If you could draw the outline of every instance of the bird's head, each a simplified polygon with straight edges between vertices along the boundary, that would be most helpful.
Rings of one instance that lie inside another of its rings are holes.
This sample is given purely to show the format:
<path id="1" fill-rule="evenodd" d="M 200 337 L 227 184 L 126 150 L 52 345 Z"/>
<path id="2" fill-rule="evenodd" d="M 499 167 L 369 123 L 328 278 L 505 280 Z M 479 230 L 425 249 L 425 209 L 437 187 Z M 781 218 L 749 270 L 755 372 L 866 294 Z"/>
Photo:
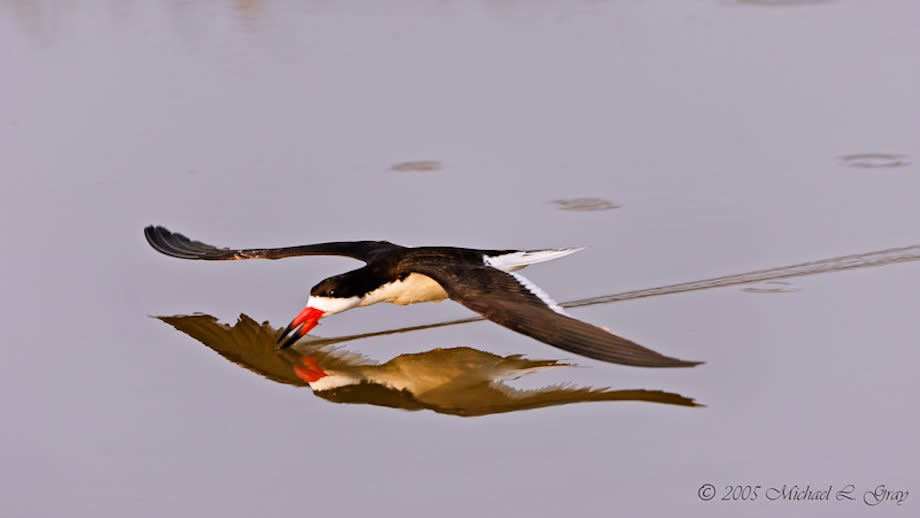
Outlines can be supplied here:
<path id="1" fill-rule="evenodd" d="M 277 341 L 282 342 L 281 349 L 286 348 L 292 345 L 316 326 L 321 318 L 350 309 L 359 305 L 363 298 L 350 287 L 352 285 L 341 276 L 335 276 L 322 281 L 312 288 L 306 305 L 292 320 L 280 335 Z"/>

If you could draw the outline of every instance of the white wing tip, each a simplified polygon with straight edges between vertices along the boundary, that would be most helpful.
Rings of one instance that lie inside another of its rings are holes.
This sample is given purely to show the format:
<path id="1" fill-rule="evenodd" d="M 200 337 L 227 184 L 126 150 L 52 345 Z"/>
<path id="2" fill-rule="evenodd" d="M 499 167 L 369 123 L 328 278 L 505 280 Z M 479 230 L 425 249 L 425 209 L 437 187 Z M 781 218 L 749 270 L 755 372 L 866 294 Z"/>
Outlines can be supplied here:
<path id="1" fill-rule="evenodd" d="M 511 272 L 507 272 L 511 275 L 524 287 L 548 306 L 553 311 L 564 316 L 568 316 L 565 310 L 556 302 L 543 290 L 521 274 Z"/>

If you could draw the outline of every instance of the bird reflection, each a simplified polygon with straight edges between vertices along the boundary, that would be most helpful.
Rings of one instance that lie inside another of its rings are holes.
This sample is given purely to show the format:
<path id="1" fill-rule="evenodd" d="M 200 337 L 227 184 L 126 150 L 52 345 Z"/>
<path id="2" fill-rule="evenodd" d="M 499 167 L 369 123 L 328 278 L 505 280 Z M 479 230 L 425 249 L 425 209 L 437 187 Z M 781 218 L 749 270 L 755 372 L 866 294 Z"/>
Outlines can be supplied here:
<path id="1" fill-rule="evenodd" d="M 402 354 L 380 365 L 357 353 L 330 346 L 353 338 L 314 338 L 307 336 L 289 349 L 277 350 L 275 338 L 281 330 L 264 321 L 261 325 L 243 313 L 234 326 L 221 323 L 213 316 L 202 314 L 156 317 L 202 343 L 230 361 L 276 382 L 298 386 L 309 386 L 318 397 L 337 403 L 357 403 L 413 410 L 427 409 L 440 413 L 464 416 L 477 416 L 588 401 L 641 401 L 686 406 L 700 406 L 691 399 L 678 394 L 654 390 L 613 390 L 602 388 L 556 385 L 530 390 L 515 389 L 504 382 L 538 370 L 572 366 L 553 360 L 526 359 L 520 355 L 500 356 L 468 347 L 439 348 L 420 353 Z"/>

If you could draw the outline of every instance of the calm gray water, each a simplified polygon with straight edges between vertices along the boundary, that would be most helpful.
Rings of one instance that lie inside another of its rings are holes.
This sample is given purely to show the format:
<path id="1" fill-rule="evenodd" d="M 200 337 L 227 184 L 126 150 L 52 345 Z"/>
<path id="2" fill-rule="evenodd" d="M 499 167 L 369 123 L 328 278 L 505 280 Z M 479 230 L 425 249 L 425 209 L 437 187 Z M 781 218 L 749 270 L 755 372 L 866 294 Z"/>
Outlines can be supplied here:
<path id="1" fill-rule="evenodd" d="M 497 354 L 575 361 L 586 368 L 547 370 L 510 383 L 522 389 L 555 384 L 674 391 L 707 405 L 703 409 L 637 402 L 591 402 L 473 418 L 331 402 L 244 370 L 152 316 L 206 312 L 232 324 L 241 312 L 282 326 L 299 310 L 315 281 L 356 265 L 342 258 L 308 258 L 271 262 L 196 263 L 163 257 L 146 246 L 141 229 L 158 223 L 216 245 L 275 246 L 349 239 L 386 239 L 407 245 L 442 244 L 489 248 L 587 246 L 579 254 L 528 269 L 528 277 L 561 301 L 919 243 L 920 7 L 915 1 L 474 2 L 259 2 L 70 2 L 4 0 L 0 2 L 0 237 L 0 307 L 5 335 L 0 372 L 0 516 L 357 516 L 659 516 L 681 514 L 720 516 L 910 516 L 920 497 L 916 366 L 920 360 L 920 263 L 905 263 L 759 284 L 590 306 L 572 312 L 664 353 L 708 363 L 691 369 L 663 370 L 622 367 L 579 358 L 485 322 L 349 342 L 347 348 L 381 362 L 403 354 L 465 346 Z M 316 333 L 334 336 L 464 317 L 470 312 L 449 302 L 411 307 L 375 306 L 330 318 Z M 769 500 L 784 485 L 831 491 L 829 502 Z M 756 502 L 720 502 L 727 485 L 761 485 Z M 882 485 L 910 496 L 869 507 L 866 493 Z M 712 501 L 700 500 L 701 486 L 712 483 L 718 492 Z M 834 498 L 850 483 L 852 500 Z"/>

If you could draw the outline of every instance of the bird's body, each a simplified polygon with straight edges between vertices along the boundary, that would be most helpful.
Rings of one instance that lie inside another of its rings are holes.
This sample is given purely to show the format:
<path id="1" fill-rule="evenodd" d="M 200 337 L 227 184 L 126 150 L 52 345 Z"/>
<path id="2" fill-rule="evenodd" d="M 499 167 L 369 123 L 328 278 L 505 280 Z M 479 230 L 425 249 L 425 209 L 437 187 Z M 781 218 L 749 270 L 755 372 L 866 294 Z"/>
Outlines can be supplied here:
<path id="1" fill-rule="evenodd" d="M 520 281 L 524 277 L 511 273 L 530 265 L 573 253 L 579 249 L 559 249 L 528 251 L 477 250 L 448 247 L 398 247 L 392 244 L 386 251 L 372 256 L 365 267 L 328 278 L 316 285 L 311 291 L 311 306 L 330 313 L 339 312 L 341 307 L 367 306 L 381 302 L 403 305 L 425 302 L 439 302 L 451 297 L 446 288 L 431 276 L 442 278 L 464 266 L 470 275 L 463 284 L 454 286 L 454 290 L 469 291 L 478 276 L 480 286 L 489 280 L 489 276 L 482 273 L 495 269 L 513 275 Z M 546 303 L 558 307 L 541 290 L 537 289 Z"/>
<path id="2" fill-rule="evenodd" d="M 215 247 L 185 237 L 161 227 L 150 226 L 145 229 L 146 240 L 158 251 L 174 257 L 205 260 L 270 259 L 306 255 L 341 255 L 364 261 L 364 267 L 327 278 L 312 288 L 307 304 L 282 333 L 283 348 L 291 345 L 313 328 L 321 318 L 353 308 L 383 302 L 406 304 L 452 299 L 505 327 L 574 353 L 600 360 L 637 366 L 660 367 L 692 366 L 697 363 L 664 356 L 601 328 L 572 318 L 541 289 L 516 272 L 526 266 L 571 254 L 581 249 L 515 250 L 485 250 L 448 247 L 405 247 L 385 241 L 335 242 L 284 248 L 235 250 Z"/>
<path id="3" fill-rule="evenodd" d="M 461 392 L 473 387 L 490 385 L 514 379 L 544 369 L 571 366 L 557 361 L 526 359 L 517 355 L 502 357 L 468 347 L 437 348 L 423 353 L 403 354 L 383 364 L 360 364 L 348 365 L 340 363 L 332 367 L 324 366 L 320 354 L 308 355 L 290 348 L 293 353 L 283 356 L 291 365 L 294 375 L 307 383 L 315 393 L 366 383 L 406 392 L 418 396 L 449 388 Z"/>

